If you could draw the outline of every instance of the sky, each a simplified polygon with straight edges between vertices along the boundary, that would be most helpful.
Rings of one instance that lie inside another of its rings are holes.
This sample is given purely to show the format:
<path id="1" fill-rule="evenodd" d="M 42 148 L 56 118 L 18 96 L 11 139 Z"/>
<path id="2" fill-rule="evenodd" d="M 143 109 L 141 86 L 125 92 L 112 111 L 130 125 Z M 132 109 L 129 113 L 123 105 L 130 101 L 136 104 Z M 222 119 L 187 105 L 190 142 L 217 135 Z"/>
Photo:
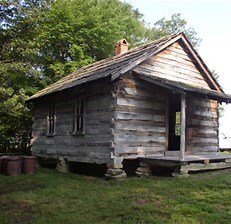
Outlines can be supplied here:
<path id="1" fill-rule="evenodd" d="M 198 35 L 198 37 L 202 39 L 198 52 L 211 71 L 214 70 L 219 74 L 219 82 L 225 92 L 231 94 L 231 68 L 230 70 L 231 61 L 231 0 L 124 0 L 131 4 L 134 8 L 138 8 L 140 12 L 144 15 L 144 20 L 152 26 L 157 21 L 164 17 L 171 20 L 171 16 L 176 13 L 180 13 L 182 18 L 187 21 L 187 25 L 194 28 Z M 226 136 L 231 137 L 231 105 L 227 106 L 223 104 L 225 110 L 224 115 L 220 120 L 220 133 L 224 133 Z"/>

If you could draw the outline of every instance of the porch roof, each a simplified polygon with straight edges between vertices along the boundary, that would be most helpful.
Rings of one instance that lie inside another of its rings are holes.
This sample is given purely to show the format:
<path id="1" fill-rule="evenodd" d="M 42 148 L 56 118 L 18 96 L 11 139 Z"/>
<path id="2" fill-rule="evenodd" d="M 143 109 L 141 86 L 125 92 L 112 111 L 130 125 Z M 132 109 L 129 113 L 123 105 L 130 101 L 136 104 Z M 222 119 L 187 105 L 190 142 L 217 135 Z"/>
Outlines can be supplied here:
<path id="1" fill-rule="evenodd" d="M 143 79 L 147 81 L 163 87 L 180 93 L 185 93 L 195 95 L 201 97 L 219 101 L 220 102 L 231 103 L 231 94 L 225 94 L 224 92 L 220 92 L 213 90 L 210 89 L 210 90 L 194 86 L 195 85 L 190 85 L 185 83 L 173 81 L 168 79 L 153 76 L 148 74 L 142 73 L 136 73 L 139 77 L 139 78 Z"/>

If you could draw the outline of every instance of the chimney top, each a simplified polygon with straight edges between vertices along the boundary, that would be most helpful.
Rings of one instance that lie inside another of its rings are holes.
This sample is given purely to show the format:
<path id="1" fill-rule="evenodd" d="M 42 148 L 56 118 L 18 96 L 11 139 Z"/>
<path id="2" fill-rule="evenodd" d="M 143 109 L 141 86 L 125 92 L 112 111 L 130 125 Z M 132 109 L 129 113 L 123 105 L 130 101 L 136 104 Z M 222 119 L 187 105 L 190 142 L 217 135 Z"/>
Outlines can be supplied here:
<path id="1" fill-rule="evenodd" d="M 122 38 L 124 39 L 122 39 L 119 41 L 117 43 L 115 47 L 115 55 L 118 55 L 126 52 L 127 50 L 128 52 L 128 45 L 129 45 L 126 39 Z"/>

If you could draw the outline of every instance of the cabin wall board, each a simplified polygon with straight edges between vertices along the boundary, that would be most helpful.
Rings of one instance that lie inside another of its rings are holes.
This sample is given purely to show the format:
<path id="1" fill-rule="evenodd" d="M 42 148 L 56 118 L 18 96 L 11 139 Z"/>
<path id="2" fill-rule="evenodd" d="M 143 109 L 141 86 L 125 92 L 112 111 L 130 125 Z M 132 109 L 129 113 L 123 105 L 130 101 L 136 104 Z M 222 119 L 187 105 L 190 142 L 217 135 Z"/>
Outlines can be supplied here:
<path id="1" fill-rule="evenodd" d="M 187 97 L 187 136 L 188 134 L 187 141 L 187 151 L 191 153 L 203 153 L 216 152 L 219 150 L 218 129 L 218 103 L 215 101 L 201 98 L 193 97 Z"/>
<path id="2" fill-rule="evenodd" d="M 201 88 L 210 89 L 207 78 L 201 70 L 195 66 L 193 59 L 191 59 L 187 53 L 180 44 L 181 43 L 176 42 L 170 46 L 166 49 L 154 56 L 146 60 L 132 70 L 138 73 L 142 73 L 152 75 L 156 77 L 163 78 L 174 81 L 196 86 Z"/>
<path id="3" fill-rule="evenodd" d="M 53 158 L 64 157 L 71 161 L 98 163 L 104 163 L 111 160 L 112 144 L 111 118 L 112 114 L 111 106 L 112 102 L 111 89 L 111 84 L 103 80 L 101 80 L 83 87 L 77 88 L 70 90 L 64 94 L 47 98 L 41 99 L 41 101 L 36 103 L 33 112 L 34 121 L 32 129 L 33 127 L 32 151 L 34 155 Z M 85 128 L 85 135 L 72 135 L 73 127 L 73 121 L 74 99 L 79 97 L 85 97 L 86 101 Z M 55 115 L 56 119 L 55 132 L 55 136 L 49 137 L 47 135 L 47 118 L 49 105 L 50 101 L 55 103 Z"/>
<path id="4" fill-rule="evenodd" d="M 166 140 L 166 118 L 165 114 L 166 96 L 166 92 L 163 88 L 156 86 L 138 78 L 135 74 L 128 73 L 115 83 L 114 98 L 115 105 L 114 108 L 114 152 L 116 156 L 126 157 L 133 156 L 132 157 L 150 155 L 164 155 Z"/>

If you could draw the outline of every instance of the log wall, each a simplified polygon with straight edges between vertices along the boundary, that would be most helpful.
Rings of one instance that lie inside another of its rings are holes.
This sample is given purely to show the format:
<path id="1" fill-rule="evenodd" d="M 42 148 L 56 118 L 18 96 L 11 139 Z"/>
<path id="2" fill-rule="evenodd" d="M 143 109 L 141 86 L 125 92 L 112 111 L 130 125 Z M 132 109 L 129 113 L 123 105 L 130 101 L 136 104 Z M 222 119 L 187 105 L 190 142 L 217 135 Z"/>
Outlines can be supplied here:
<path id="1" fill-rule="evenodd" d="M 110 160 L 111 154 L 112 135 L 111 128 L 111 113 L 112 115 L 111 106 L 112 101 L 111 92 L 111 86 L 108 82 L 100 80 L 86 86 L 77 88 L 58 96 L 49 97 L 49 99 L 45 98 L 39 102 L 35 103 L 33 114 L 34 118 L 33 129 L 32 150 L 34 155 L 53 158 L 64 157 L 71 161 L 98 163 L 104 163 Z M 78 97 L 82 96 L 86 97 L 85 135 L 72 135 L 73 128 L 73 124 L 74 96 Z M 56 119 L 55 136 L 49 137 L 47 135 L 47 120 L 46 120 L 50 101 L 55 103 Z"/>
<path id="2" fill-rule="evenodd" d="M 201 153 L 199 154 L 205 153 L 216 152 L 219 150 L 218 129 L 218 103 L 215 101 L 201 98 L 191 97 L 187 97 L 187 126 L 186 133 L 187 140 L 186 138 L 187 143 L 186 148 L 189 153 Z"/>
<path id="3" fill-rule="evenodd" d="M 166 98 L 166 92 L 160 87 L 156 86 L 138 78 L 136 75 L 127 74 L 115 84 L 114 97 L 115 104 L 114 119 L 114 151 L 115 155 L 123 157 L 133 157 L 149 155 L 163 155 L 166 147 L 166 118 L 165 114 Z"/>

